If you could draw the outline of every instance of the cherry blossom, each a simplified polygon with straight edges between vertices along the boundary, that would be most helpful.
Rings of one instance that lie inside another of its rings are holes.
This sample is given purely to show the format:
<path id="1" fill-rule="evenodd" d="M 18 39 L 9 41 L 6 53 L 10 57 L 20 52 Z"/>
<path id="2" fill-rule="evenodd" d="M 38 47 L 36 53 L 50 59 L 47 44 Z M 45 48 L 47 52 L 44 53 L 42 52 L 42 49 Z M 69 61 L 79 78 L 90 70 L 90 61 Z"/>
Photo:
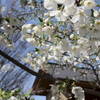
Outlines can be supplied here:
<path id="1" fill-rule="evenodd" d="M 11 25 L 6 22 L 5 22 L 1 28 L 2 29 L 3 29 L 5 34 L 7 34 L 11 36 L 13 33 L 13 29 Z"/>
<path id="2" fill-rule="evenodd" d="M 31 45 L 37 47 L 37 43 L 35 39 L 33 38 L 26 38 L 26 39 L 30 44 Z"/>
<path id="3" fill-rule="evenodd" d="M 72 87 L 72 92 L 75 96 L 75 98 L 77 98 L 79 100 L 85 100 L 84 91 L 81 87 Z"/>
<path id="4" fill-rule="evenodd" d="M 57 2 L 54 0 L 44 0 L 44 7 L 49 10 L 52 9 L 56 10 L 57 8 Z"/>
<path id="5" fill-rule="evenodd" d="M 7 41 L 2 37 L 0 35 L 0 46 L 6 46 L 7 45 Z"/>
<path id="6" fill-rule="evenodd" d="M 12 16 L 8 19 L 10 20 L 10 25 L 14 25 L 15 26 L 20 25 L 20 22 L 16 17 Z"/>
<path id="7" fill-rule="evenodd" d="M 21 33 L 24 34 L 30 33 L 31 28 L 32 28 L 31 24 L 24 24 L 22 27 Z"/>
<path id="8" fill-rule="evenodd" d="M 94 17 L 98 17 L 100 15 L 99 11 L 98 11 L 94 9 L 94 14 L 93 12 Z"/>
<path id="9" fill-rule="evenodd" d="M 88 9 L 93 9 L 96 5 L 95 1 L 93 0 L 85 0 L 84 3 L 85 8 Z"/>
<path id="10" fill-rule="evenodd" d="M 12 96 L 8 99 L 6 100 L 18 100 L 16 97 Z"/>
<path id="11" fill-rule="evenodd" d="M 42 27 L 42 32 L 43 30 L 44 34 L 51 36 L 52 36 L 54 31 L 53 28 L 54 27 L 47 26 L 43 28 Z"/>
<path id="12" fill-rule="evenodd" d="M 33 30 L 35 34 L 40 35 L 42 34 L 42 27 L 40 26 L 34 26 L 32 30 Z"/>
<path id="13" fill-rule="evenodd" d="M 84 7 L 79 7 L 77 10 L 76 14 L 73 16 L 71 21 L 74 22 L 72 23 L 79 22 L 81 24 L 85 23 L 89 17 L 90 15 L 91 14 L 87 11 L 86 11 Z"/>
<path id="14" fill-rule="evenodd" d="M 50 14 L 50 16 L 55 16 L 55 18 L 59 21 L 66 21 L 68 17 L 68 16 L 64 14 L 65 13 L 60 10 L 54 10 L 56 11 L 51 11 Z"/>
<path id="15" fill-rule="evenodd" d="M 74 5 L 70 5 L 72 6 L 65 6 L 64 11 L 66 14 L 67 15 L 74 15 L 76 13 L 77 9 L 78 8 Z"/>

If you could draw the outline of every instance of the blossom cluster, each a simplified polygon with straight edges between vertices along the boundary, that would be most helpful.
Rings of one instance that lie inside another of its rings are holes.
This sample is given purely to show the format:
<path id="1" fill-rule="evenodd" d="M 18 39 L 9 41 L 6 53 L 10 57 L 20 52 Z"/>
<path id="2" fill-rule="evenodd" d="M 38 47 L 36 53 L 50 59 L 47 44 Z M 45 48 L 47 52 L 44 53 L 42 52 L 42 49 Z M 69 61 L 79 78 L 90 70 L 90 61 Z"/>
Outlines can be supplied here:
<path id="1" fill-rule="evenodd" d="M 45 13 L 44 14 L 45 18 L 39 18 L 40 22 L 40 25 L 37 25 L 35 26 L 31 24 L 24 24 L 22 27 L 22 32 L 21 30 L 22 36 L 21 40 L 23 40 L 25 39 L 30 45 L 35 47 L 35 48 L 34 52 L 30 53 L 31 56 L 24 59 L 28 59 L 26 60 L 22 59 L 28 63 L 30 63 L 34 68 L 34 65 L 41 66 L 45 64 L 49 61 L 53 60 L 59 64 L 66 64 L 66 62 L 76 65 L 82 63 L 83 63 L 84 60 L 90 61 L 95 58 L 96 64 L 99 60 L 100 56 L 100 48 L 99 50 L 100 42 L 100 28 L 99 30 L 100 24 L 100 20 L 99 16 L 100 14 L 99 10 L 94 9 L 99 6 L 97 4 L 94 0 L 84 0 L 79 3 L 79 7 L 75 2 L 75 0 L 44 0 L 44 6 L 48 11 Z M 42 68 L 46 68 L 44 67 L 39 67 Z M 36 55 L 35 56 L 35 57 L 32 56 Z"/>
<path id="2" fill-rule="evenodd" d="M 100 48 L 99 50 L 100 42 L 100 28 L 99 30 L 100 24 L 100 20 L 99 15 L 100 17 L 99 5 L 93 0 L 84 0 L 78 3 L 80 4 L 78 4 L 74 1 L 76 0 L 44 0 L 44 8 L 48 9 L 47 10 L 45 14 L 44 12 L 44 18 L 38 17 L 40 21 L 40 25 L 35 26 L 31 24 L 26 24 L 22 25 L 21 34 L 22 34 L 21 41 L 26 40 L 29 44 L 35 48 L 35 50 L 31 53 L 27 55 L 31 55 L 26 57 L 28 58 L 23 58 L 23 61 L 30 64 L 33 68 L 35 65 L 39 66 L 44 65 L 41 68 L 46 68 L 44 67 L 43 67 L 47 62 L 53 60 L 59 64 L 66 64 L 66 62 L 76 65 L 82 63 L 83 63 L 84 60 L 91 61 L 93 60 L 95 55 L 95 63 L 98 63 L 100 56 Z M 2 35 L 0 35 L 0 44 L 9 48 L 14 48 L 14 44 L 8 41 L 12 39 L 13 35 L 13 33 L 18 29 L 14 26 L 17 26 L 21 24 L 19 20 L 15 16 L 11 16 L 8 18 L 4 19 L 3 26 L 1 27 L 2 33 Z M 24 4 L 24 1 L 20 1 L 23 3 L 20 4 Z"/>
<path id="3" fill-rule="evenodd" d="M 5 18 L 2 24 L 2 27 L 0 28 L 1 30 L 0 42 L 0 46 L 4 46 L 10 49 L 14 49 L 15 47 L 14 48 L 14 43 L 9 40 L 12 40 L 14 32 L 14 30 L 17 28 L 15 27 L 21 24 L 19 19 L 18 18 L 14 16 L 10 16 L 9 18 Z"/>
<path id="4" fill-rule="evenodd" d="M 44 70 L 49 70 L 49 68 L 46 64 L 49 62 L 47 61 L 53 61 L 59 64 L 64 64 L 69 63 L 75 66 L 79 64 L 83 64 L 85 60 L 86 61 L 95 64 L 99 62 L 100 56 L 100 31 L 99 26 L 100 28 L 100 14 L 99 5 L 93 0 L 83 0 L 77 4 L 75 0 L 44 0 L 44 6 L 47 10 L 46 14 L 45 12 L 44 14 L 44 18 L 39 17 L 40 24 L 35 26 L 31 24 L 26 24 L 22 26 L 22 32 L 21 30 L 22 36 L 22 40 L 26 39 L 25 40 L 30 43 L 29 44 L 35 48 L 33 52 L 29 53 L 28 53 L 26 58 L 23 58 L 23 61 L 30 64 L 34 69 L 40 68 Z M 85 100 L 84 92 L 81 87 L 72 87 L 72 92 L 78 100 Z M 52 100 L 58 100 L 59 97 L 57 88 L 56 88 L 53 84 L 51 88 L 52 92 Z"/>

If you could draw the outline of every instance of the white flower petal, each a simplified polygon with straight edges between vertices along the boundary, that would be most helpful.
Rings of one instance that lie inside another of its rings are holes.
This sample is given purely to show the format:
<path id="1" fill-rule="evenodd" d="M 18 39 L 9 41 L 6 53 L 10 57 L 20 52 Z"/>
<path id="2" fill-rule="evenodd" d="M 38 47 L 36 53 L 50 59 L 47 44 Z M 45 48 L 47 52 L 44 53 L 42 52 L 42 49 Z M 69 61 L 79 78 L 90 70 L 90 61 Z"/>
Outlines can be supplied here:
<path id="1" fill-rule="evenodd" d="M 44 7 L 49 10 L 52 9 L 56 10 L 57 8 L 57 2 L 54 1 L 56 0 L 44 0 Z"/>

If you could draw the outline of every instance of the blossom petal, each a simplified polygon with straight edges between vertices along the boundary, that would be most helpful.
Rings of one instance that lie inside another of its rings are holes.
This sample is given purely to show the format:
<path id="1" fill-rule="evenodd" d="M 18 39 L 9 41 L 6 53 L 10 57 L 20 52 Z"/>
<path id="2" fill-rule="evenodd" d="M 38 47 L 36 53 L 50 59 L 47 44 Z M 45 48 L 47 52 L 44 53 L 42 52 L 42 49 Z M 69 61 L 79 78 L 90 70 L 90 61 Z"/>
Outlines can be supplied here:
<path id="1" fill-rule="evenodd" d="M 57 7 L 57 2 L 56 2 L 53 0 L 44 0 L 44 7 L 49 10 L 51 9 L 55 9 L 56 11 Z"/>

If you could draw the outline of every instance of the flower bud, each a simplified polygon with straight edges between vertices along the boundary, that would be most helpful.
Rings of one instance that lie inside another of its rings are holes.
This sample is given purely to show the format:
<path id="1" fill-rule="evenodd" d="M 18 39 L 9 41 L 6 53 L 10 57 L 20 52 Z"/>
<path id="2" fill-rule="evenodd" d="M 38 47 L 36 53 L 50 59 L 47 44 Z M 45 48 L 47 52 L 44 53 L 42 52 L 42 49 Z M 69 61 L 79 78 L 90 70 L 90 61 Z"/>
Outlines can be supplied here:
<path id="1" fill-rule="evenodd" d="M 74 34 L 71 34 L 70 37 L 70 39 L 73 39 L 74 38 Z"/>
<path id="2" fill-rule="evenodd" d="M 48 23 L 50 19 L 51 18 L 47 18 L 43 21 L 46 23 Z"/>

